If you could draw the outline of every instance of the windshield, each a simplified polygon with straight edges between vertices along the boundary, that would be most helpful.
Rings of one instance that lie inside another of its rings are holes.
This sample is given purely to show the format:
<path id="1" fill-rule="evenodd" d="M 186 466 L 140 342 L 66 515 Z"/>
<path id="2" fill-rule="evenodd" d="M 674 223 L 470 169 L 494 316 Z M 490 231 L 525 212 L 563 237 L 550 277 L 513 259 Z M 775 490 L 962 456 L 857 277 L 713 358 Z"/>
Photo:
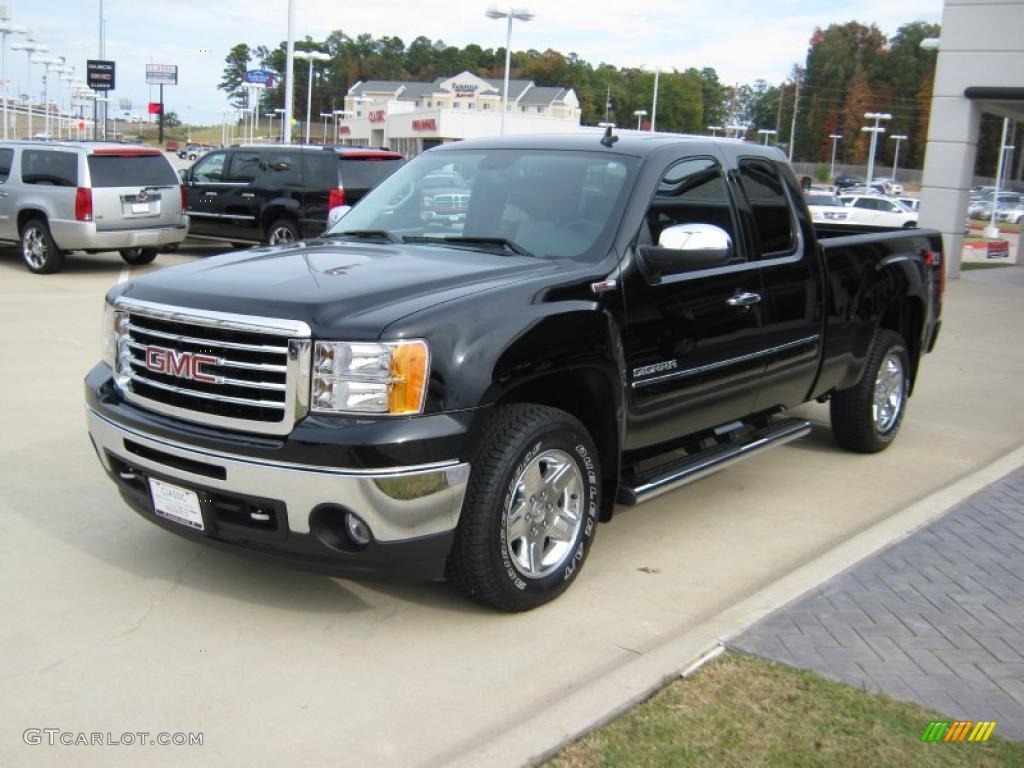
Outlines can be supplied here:
<path id="1" fill-rule="evenodd" d="M 325 236 L 387 235 L 388 239 L 430 245 L 434 242 L 456 247 L 493 248 L 544 258 L 566 258 L 596 261 L 605 255 L 619 217 L 613 214 L 626 198 L 636 159 L 600 152 L 490 149 L 480 150 L 429 152 L 419 155 L 380 184 L 330 230 Z"/>
<path id="2" fill-rule="evenodd" d="M 88 162 L 92 187 L 176 186 L 181 182 L 171 165 L 162 155 L 89 155 Z"/>

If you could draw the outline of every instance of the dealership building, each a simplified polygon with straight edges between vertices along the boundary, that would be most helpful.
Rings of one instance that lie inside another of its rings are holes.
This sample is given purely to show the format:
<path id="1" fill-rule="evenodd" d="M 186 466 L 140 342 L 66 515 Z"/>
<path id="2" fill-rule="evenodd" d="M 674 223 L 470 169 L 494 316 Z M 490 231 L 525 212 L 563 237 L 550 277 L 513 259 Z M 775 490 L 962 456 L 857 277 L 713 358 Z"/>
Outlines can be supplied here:
<path id="1" fill-rule="evenodd" d="M 337 139 L 340 144 L 359 146 L 386 146 L 410 157 L 439 144 L 469 138 L 498 135 L 500 127 L 503 81 L 481 78 L 467 71 L 452 77 L 440 77 L 431 82 L 371 81 L 357 83 L 346 93 L 344 110 L 337 118 Z M 530 80 L 510 80 L 505 125 L 505 134 L 529 134 L 579 131 L 581 110 L 575 92 L 568 88 L 538 86 Z"/>

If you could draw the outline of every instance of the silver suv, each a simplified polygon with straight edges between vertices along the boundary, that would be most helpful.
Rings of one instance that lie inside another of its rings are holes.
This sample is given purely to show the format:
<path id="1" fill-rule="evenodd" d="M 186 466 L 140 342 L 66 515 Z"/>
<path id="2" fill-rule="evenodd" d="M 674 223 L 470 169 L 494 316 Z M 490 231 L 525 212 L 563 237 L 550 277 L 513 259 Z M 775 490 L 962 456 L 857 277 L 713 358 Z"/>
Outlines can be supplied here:
<path id="1" fill-rule="evenodd" d="M 187 235 L 188 219 L 183 213 L 183 191 L 173 167 L 158 149 L 118 144 L 22 141 L 0 142 L 0 241 L 18 242 L 25 266 L 34 273 L 45 274 L 60 271 L 67 251 L 81 250 L 90 253 L 117 250 L 126 263 L 137 265 L 153 262 L 160 246 L 180 243 Z"/>

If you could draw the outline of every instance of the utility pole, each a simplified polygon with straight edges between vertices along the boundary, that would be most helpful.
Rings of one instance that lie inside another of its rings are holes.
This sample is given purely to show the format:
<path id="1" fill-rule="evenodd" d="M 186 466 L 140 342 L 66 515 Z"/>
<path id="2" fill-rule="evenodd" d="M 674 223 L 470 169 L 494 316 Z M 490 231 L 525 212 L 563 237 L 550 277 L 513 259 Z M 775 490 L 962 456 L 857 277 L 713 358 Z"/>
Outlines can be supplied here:
<path id="1" fill-rule="evenodd" d="M 879 113 L 869 112 L 864 115 L 867 119 L 876 121 L 874 126 L 866 126 L 861 128 L 862 132 L 866 132 L 871 134 L 868 165 L 867 172 L 866 187 L 870 190 L 873 178 L 878 135 L 887 130 L 879 124 L 883 120 L 887 121 L 892 119 L 892 115 L 887 113 Z"/>
<path id="2" fill-rule="evenodd" d="M 607 86 L 606 91 L 606 96 L 604 116 L 604 122 L 609 122 L 610 98 L 610 86 Z"/>
<path id="3" fill-rule="evenodd" d="M 776 131 L 776 135 L 779 135 L 781 128 L 781 121 L 785 91 L 785 83 L 782 83 L 779 89 L 779 101 L 777 114 Z"/>
<path id="4" fill-rule="evenodd" d="M 788 158 L 791 163 L 794 157 L 795 135 L 800 89 L 800 83 L 799 79 L 795 79 L 795 84 L 794 103 L 790 134 L 789 139 Z"/>

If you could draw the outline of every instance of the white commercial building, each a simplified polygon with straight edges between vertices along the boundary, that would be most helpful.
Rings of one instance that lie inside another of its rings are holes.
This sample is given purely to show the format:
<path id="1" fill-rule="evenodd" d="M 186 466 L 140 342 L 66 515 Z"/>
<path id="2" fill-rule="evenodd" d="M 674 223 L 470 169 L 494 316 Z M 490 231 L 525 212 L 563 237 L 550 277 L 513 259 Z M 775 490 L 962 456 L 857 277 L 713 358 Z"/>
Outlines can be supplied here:
<path id="1" fill-rule="evenodd" d="M 410 157 L 438 144 L 468 138 L 499 135 L 503 81 L 481 78 L 468 72 L 447 78 L 440 77 L 432 82 L 366 81 L 355 84 L 346 94 L 344 111 L 337 118 L 337 143 L 359 146 L 385 146 Z M 572 88 L 538 86 L 527 80 L 510 80 L 505 125 L 505 134 L 572 132 L 580 131 L 580 104 Z"/>
<path id="2" fill-rule="evenodd" d="M 920 225 L 942 230 L 947 261 L 947 276 L 959 276 L 965 214 L 975 165 L 981 115 L 986 112 L 1024 121 L 1024 3 L 992 0 L 945 0 L 924 169 Z"/>

